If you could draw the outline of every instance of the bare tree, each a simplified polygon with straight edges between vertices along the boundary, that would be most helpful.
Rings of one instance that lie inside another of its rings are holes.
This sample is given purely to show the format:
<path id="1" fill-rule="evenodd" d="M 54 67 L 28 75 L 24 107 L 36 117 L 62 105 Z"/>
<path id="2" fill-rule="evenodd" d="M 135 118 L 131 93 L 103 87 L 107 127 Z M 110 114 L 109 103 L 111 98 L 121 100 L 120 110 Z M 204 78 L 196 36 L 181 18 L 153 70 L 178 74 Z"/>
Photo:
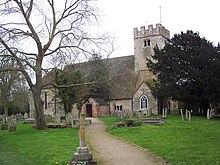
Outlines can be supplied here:
<path id="1" fill-rule="evenodd" d="M 99 44 L 106 44 L 105 36 L 92 36 L 89 26 L 93 24 L 93 21 L 97 21 L 97 14 L 94 5 L 94 0 L 17 0 L 1 0 L 0 5 L 1 22 L 0 25 L 0 49 L 8 52 L 7 56 L 17 61 L 19 71 L 22 72 L 27 81 L 33 96 L 34 104 L 36 112 L 36 129 L 45 129 L 46 125 L 43 110 L 43 101 L 40 96 L 43 86 L 42 81 L 44 66 L 45 62 L 49 62 L 52 60 L 54 64 L 61 64 L 65 63 L 67 58 L 73 60 L 82 58 L 82 54 L 86 56 L 90 55 L 91 47 L 97 51 L 102 51 L 104 47 Z"/>
<path id="2" fill-rule="evenodd" d="M 12 92 L 13 88 L 19 80 L 20 78 L 20 76 L 17 71 L 9 71 L 15 69 L 16 69 L 15 66 L 16 62 L 6 57 L 7 58 L 0 58 L 0 71 L 1 69 L 0 76 L 0 105 L 3 106 L 4 112 L 7 118 L 8 114 L 8 105 L 10 100 L 10 96 Z"/>

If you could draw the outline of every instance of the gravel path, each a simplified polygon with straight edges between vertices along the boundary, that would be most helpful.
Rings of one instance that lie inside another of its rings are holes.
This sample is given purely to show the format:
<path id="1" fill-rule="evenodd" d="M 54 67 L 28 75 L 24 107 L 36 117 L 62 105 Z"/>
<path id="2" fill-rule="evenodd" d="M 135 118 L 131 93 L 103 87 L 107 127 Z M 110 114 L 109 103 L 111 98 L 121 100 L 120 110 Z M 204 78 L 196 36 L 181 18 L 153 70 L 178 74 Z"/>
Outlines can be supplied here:
<path id="1" fill-rule="evenodd" d="M 104 123 L 96 118 L 91 118 L 93 124 L 86 126 L 86 140 L 92 150 L 94 158 L 97 160 L 99 165 L 160 165 L 169 164 L 162 160 L 163 159 L 157 157 L 153 154 L 148 151 L 126 142 L 124 142 L 116 138 L 105 132 L 106 127 Z"/>

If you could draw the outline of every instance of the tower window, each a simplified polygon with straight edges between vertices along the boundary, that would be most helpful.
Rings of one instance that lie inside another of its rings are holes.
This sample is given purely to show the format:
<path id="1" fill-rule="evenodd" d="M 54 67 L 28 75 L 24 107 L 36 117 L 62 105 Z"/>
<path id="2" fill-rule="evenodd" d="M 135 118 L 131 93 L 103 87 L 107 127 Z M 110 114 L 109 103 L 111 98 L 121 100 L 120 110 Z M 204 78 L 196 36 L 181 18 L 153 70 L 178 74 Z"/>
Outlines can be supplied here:
<path id="1" fill-rule="evenodd" d="M 144 47 L 150 46 L 151 42 L 150 44 L 150 39 L 146 39 L 148 40 L 144 40 Z"/>
<path id="2" fill-rule="evenodd" d="M 147 46 L 150 46 L 150 40 L 148 38 L 147 42 Z"/>

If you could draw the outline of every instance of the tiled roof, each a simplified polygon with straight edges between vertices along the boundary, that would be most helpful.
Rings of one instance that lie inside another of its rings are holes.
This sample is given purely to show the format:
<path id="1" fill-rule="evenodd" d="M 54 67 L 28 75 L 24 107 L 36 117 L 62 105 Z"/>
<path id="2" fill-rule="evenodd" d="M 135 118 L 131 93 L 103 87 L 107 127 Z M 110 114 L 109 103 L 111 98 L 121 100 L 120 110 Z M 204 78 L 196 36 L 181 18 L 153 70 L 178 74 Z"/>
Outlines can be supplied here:
<path id="1" fill-rule="evenodd" d="M 132 81 L 134 74 L 134 56 L 133 55 L 129 56 L 125 56 L 113 58 L 105 59 L 101 60 L 106 67 L 110 78 L 110 94 L 109 98 L 112 99 L 125 99 L 132 98 L 132 95 L 134 90 L 133 81 Z M 75 67 L 74 68 L 79 70 L 85 73 L 90 73 L 89 70 L 91 70 L 91 63 L 93 62 L 89 61 L 91 62 L 86 62 L 75 64 L 74 63 Z M 51 73 L 47 73 L 49 74 L 44 77 L 44 85 L 48 85 L 50 81 L 54 81 L 55 70 L 53 71 L 52 69 Z"/>

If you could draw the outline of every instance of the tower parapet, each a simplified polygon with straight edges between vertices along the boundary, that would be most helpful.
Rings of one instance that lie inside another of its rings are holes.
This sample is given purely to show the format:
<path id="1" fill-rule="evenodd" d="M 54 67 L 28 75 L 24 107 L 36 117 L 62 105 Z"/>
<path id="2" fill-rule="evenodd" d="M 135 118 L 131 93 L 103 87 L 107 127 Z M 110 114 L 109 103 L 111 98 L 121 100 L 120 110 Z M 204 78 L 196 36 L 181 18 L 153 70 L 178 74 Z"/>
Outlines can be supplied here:
<path id="1" fill-rule="evenodd" d="M 133 31 L 134 35 L 134 39 L 149 37 L 153 36 L 162 35 L 164 38 L 169 39 L 170 37 L 170 32 L 164 27 L 160 24 L 156 24 L 156 28 L 153 28 L 153 25 L 148 25 L 148 29 L 145 29 L 145 26 L 141 26 L 140 30 L 137 29 L 139 28 L 134 28 Z"/>
<path id="2" fill-rule="evenodd" d="M 154 47 L 156 47 L 156 46 L 160 49 L 162 49 L 165 45 L 165 44 L 170 37 L 170 32 L 164 27 L 160 24 L 156 24 L 156 26 L 154 29 L 153 25 L 148 25 L 148 26 L 147 30 L 145 26 L 141 26 L 140 29 L 136 28 L 133 29 L 134 41 L 134 46 L 135 66 L 135 71 L 137 72 L 145 70 L 145 71 L 148 70 L 146 63 L 146 59 L 152 59 L 152 57 L 154 54 Z"/>

